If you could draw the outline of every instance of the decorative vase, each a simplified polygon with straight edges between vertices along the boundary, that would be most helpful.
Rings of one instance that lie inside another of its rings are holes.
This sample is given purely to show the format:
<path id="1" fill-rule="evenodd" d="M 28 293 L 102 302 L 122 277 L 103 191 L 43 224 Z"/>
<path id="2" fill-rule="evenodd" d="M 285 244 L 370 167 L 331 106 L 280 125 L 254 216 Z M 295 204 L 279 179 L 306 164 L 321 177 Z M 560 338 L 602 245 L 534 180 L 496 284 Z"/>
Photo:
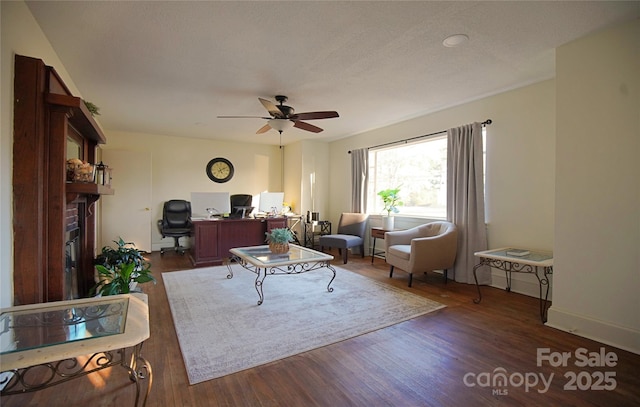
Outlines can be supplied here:
<path id="1" fill-rule="evenodd" d="M 395 230 L 394 229 L 394 217 L 392 216 L 383 216 L 383 229 L 389 231 Z"/>
<path id="2" fill-rule="evenodd" d="M 289 244 L 287 243 L 269 243 L 269 248 L 272 253 L 277 254 L 283 254 L 288 252 L 289 250 Z"/>

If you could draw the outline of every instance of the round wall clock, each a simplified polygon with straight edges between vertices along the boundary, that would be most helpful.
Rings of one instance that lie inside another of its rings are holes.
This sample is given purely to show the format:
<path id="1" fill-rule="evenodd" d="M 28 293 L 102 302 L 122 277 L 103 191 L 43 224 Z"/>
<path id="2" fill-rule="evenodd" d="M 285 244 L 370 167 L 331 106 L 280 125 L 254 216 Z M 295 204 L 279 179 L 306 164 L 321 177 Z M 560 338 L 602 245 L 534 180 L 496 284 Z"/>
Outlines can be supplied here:
<path id="1" fill-rule="evenodd" d="M 234 168 L 231 162 L 224 158 L 218 157 L 209 161 L 206 167 L 206 171 L 207 175 L 211 180 L 215 182 L 222 183 L 229 181 L 233 177 L 234 173 Z"/>

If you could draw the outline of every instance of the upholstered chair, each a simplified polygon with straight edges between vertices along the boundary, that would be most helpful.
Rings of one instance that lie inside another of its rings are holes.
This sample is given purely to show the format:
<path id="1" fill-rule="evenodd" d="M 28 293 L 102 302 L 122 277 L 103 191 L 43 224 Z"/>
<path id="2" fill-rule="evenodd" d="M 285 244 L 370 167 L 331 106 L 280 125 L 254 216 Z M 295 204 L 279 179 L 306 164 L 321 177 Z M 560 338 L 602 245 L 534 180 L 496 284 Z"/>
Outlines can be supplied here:
<path id="1" fill-rule="evenodd" d="M 445 283 L 447 279 L 447 270 L 453 267 L 457 252 L 457 229 L 454 223 L 444 221 L 437 221 L 401 231 L 385 232 L 386 261 L 390 266 L 390 278 L 392 278 L 395 266 L 409 274 L 408 286 L 411 287 L 414 272 L 424 272 L 436 270 L 444 270 Z"/>
<path id="2" fill-rule="evenodd" d="M 368 214 L 358 213 L 342 213 L 338 227 L 337 234 L 333 234 L 320 236 L 319 240 L 320 250 L 323 251 L 325 247 L 334 248 L 338 248 L 339 252 L 342 256 L 344 265 L 348 259 L 348 249 L 355 247 L 359 247 L 362 257 L 364 257 L 364 239 L 368 218 Z"/>
<path id="3" fill-rule="evenodd" d="M 191 236 L 191 205 L 189 201 L 183 200 L 169 200 L 164 203 L 163 210 L 163 218 L 158 221 L 158 229 L 162 237 L 174 237 L 174 246 L 171 248 L 161 248 L 160 252 L 161 256 L 167 250 L 174 250 L 184 256 L 185 248 L 179 244 L 179 238 Z"/>

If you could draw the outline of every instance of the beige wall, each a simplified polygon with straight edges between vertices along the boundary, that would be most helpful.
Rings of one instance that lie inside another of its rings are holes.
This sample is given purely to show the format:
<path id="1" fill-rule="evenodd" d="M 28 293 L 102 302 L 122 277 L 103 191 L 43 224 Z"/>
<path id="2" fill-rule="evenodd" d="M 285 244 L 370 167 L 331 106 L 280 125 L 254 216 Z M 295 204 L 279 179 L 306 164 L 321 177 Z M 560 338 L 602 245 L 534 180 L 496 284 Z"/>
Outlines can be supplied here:
<path id="1" fill-rule="evenodd" d="M 544 250 L 554 250 L 555 144 L 555 80 L 548 80 L 540 83 L 493 96 L 387 127 L 331 143 L 330 196 L 334 197 L 330 202 L 330 213 L 335 221 L 340 213 L 350 208 L 350 181 L 344 174 L 350 174 L 350 150 L 427 134 L 475 121 L 494 120 L 487 128 L 486 203 L 489 245 L 492 249 L 504 246 L 519 246 Z M 538 283 L 534 276 L 515 273 L 512 290 L 538 296 Z M 396 219 L 396 227 L 410 227 L 427 219 Z M 506 287 L 504 272 L 493 271 L 493 284 L 498 287 Z M 375 223 L 380 221 L 374 217 L 370 222 Z"/>
<path id="2" fill-rule="evenodd" d="M 328 219 L 328 204 L 331 200 L 328 195 L 329 187 L 329 150 L 328 143 L 311 140 L 303 140 L 284 147 L 285 151 L 284 165 L 285 171 L 285 201 L 293 205 L 294 212 L 303 216 L 309 211 L 319 212 L 322 220 Z M 299 236 L 302 236 L 302 231 L 298 229 Z"/>
<path id="3" fill-rule="evenodd" d="M 173 241 L 170 237 L 163 240 L 155 226 L 155 222 L 162 217 L 162 207 L 164 202 L 171 199 L 190 199 L 191 192 L 228 192 L 232 194 L 250 194 L 257 197 L 262 191 L 281 191 L 281 155 L 278 146 L 217 141 L 193 138 L 106 131 L 107 144 L 101 147 L 105 150 L 122 150 L 150 152 L 152 161 L 151 232 L 153 249 L 158 251 L 161 246 L 171 246 Z M 209 161 L 216 157 L 224 157 L 231 161 L 234 166 L 234 176 L 228 183 L 213 183 L 206 174 L 205 169 Z M 126 176 L 126 170 L 114 168 L 114 178 Z M 104 199 L 127 199 L 119 196 L 117 189 L 115 196 L 105 196 Z M 111 222 L 103 217 L 102 222 Z M 102 242 L 103 245 L 110 242 Z"/>
<path id="4" fill-rule="evenodd" d="M 640 24 L 637 20 L 575 41 L 557 49 L 557 166 L 555 288 L 554 302 L 549 312 L 549 325 L 640 353 L 640 222 L 640 73 Z"/>

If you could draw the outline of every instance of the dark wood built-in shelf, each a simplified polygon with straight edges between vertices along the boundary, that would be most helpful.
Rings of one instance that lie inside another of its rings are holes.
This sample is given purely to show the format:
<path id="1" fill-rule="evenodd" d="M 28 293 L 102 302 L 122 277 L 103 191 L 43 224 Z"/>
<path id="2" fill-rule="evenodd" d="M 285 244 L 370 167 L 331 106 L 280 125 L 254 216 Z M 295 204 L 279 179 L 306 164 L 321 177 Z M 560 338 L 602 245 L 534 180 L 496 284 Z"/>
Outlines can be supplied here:
<path id="1" fill-rule="evenodd" d="M 68 119 L 71 125 L 85 138 L 98 144 L 102 144 L 106 143 L 106 138 L 81 98 L 68 95 L 49 93 L 45 95 L 45 100 L 49 105 L 62 106 L 72 109 Z"/>
<path id="2" fill-rule="evenodd" d="M 77 157 L 86 163 L 96 163 L 97 145 L 106 143 L 106 138 L 81 98 L 74 96 L 54 69 L 39 59 L 16 55 L 14 81 L 13 193 L 14 266 L 13 275 L 14 305 L 64 300 L 88 296 L 94 283 L 94 265 L 96 225 L 96 213 L 92 208 L 101 196 L 115 194 L 109 186 L 90 183 L 67 182 L 68 145 L 70 141 L 78 146 Z"/>
<path id="3" fill-rule="evenodd" d="M 77 200 L 81 196 L 92 197 L 93 200 L 97 200 L 100 196 L 105 195 L 113 195 L 116 191 L 108 186 L 92 183 L 70 182 L 66 184 L 66 198 L 68 203 Z"/>

